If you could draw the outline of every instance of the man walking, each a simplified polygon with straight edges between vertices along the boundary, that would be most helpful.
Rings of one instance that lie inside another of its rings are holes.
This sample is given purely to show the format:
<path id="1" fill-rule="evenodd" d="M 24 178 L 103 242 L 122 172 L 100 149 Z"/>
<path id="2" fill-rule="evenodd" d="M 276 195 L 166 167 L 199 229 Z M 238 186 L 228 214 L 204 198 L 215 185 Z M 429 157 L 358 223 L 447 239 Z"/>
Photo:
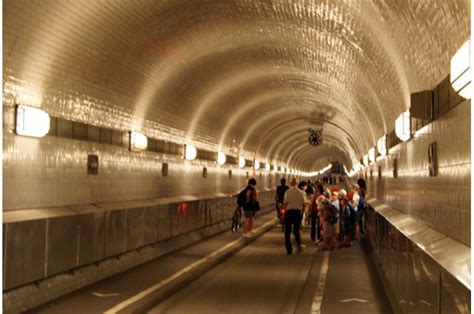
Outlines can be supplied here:
<path id="1" fill-rule="evenodd" d="M 292 246 L 290 237 L 292 228 L 293 226 L 293 232 L 298 248 L 298 252 L 302 251 L 301 239 L 300 234 L 300 228 L 302 217 L 302 210 L 304 206 L 305 199 L 304 195 L 302 191 L 296 187 L 297 183 L 296 178 L 292 178 L 290 182 L 290 188 L 286 192 L 284 196 L 284 204 L 287 209 L 285 219 L 285 243 L 287 255 L 292 255 Z"/>

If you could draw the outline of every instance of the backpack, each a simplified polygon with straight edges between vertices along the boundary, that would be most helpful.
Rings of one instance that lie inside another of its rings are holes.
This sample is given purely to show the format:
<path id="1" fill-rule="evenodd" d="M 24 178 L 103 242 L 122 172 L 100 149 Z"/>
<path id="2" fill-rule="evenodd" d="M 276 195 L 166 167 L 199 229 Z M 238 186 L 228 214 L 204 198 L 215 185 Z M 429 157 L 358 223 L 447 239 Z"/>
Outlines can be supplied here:
<path id="1" fill-rule="evenodd" d="M 358 206 L 358 210 L 364 210 L 365 208 L 365 197 L 362 195 L 360 195 L 358 204 L 357 208 Z"/>
<path id="2" fill-rule="evenodd" d="M 328 220 L 329 223 L 332 224 L 336 224 L 338 221 L 337 214 L 336 216 L 337 208 L 333 205 L 331 203 L 331 214 Z"/>
<path id="3" fill-rule="evenodd" d="M 245 188 L 238 194 L 237 199 L 237 203 L 239 207 L 243 207 L 246 202 L 246 196 L 247 188 Z"/>
<path id="4" fill-rule="evenodd" d="M 356 220 L 356 215 L 357 215 L 355 210 L 353 206 L 350 204 L 348 204 L 348 205 L 350 212 L 350 216 L 349 220 L 351 224 L 355 224 Z"/>

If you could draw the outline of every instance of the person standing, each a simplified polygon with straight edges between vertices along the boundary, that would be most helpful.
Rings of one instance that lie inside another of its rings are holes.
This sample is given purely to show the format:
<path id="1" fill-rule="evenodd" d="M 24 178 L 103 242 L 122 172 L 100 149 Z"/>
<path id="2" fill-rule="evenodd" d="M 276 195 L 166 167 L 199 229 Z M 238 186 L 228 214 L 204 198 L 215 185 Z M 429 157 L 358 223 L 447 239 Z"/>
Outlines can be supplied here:
<path id="1" fill-rule="evenodd" d="M 281 213 L 280 211 L 283 205 L 284 198 L 285 192 L 290 188 L 286 185 L 286 181 L 283 177 L 280 181 L 280 186 L 277 187 L 276 192 L 275 200 L 276 202 L 276 206 L 277 218 L 280 219 Z"/>
<path id="2" fill-rule="evenodd" d="M 356 216 L 354 228 L 354 240 L 355 240 L 359 241 L 360 237 L 360 231 L 359 220 L 360 214 L 358 211 L 359 207 L 360 193 L 359 195 L 360 188 L 358 184 L 354 184 L 352 188 L 352 199 L 351 197 L 352 202 L 352 206 L 356 212 Z"/>
<path id="3" fill-rule="evenodd" d="M 284 204 L 287 209 L 285 219 L 285 244 L 287 255 L 291 255 L 293 250 L 290 237 L 292 229 L 298 248 L 298 252 L 301 252 L 302 250 L 300 231 L 300 227 L 302 218 L 302 212 L 304 205 L 305 201 L 304 192 L 296 187 L 297 183 L 296 178 L 292 178 L 290 182 L 290 188 L 286 192 L 284 196 Z"/>
<path id="4" fill-rule="evenodd" d="M 360 232 L 361 234 L 365 234 L 365 226 L 367 222 L 366 213 L 366 198 L 367 200 L 366 193 L 367 189 L 365 180 L 362 178 L 357 179 L 357 183 L 359 187 L 359 200 L 357 206 L 358 217 L 358 221 Z"/>
<path id="5" fill-rule="evenodd" d="M 322 205 L 321 203 L 325 198 L 323 194 L 324 190 L 323 186 L 321 184 L 317 184 L 315 194 L 312 201 L 311 208 L 310 220 L 311 224 L 311 231 L 310 233 L 311 239 L 316 245 L 320 241 L 321 237 L 320 218 L 320 212 L 322 209 Z"/>
<path id="6" fill-rule="evenodd" d="M 245 193 L 245 201 L 242 206 L 245 216 L 246 220 L 245 221 L 244 232 L 243 237 L 250 237 L 252 231 L 254 218 L 255 216 L 255 212 L 259 210 L 258 195 L 256 188 L 256 183 L 257 185 L 256 179 L 252 178 L 248 182 L 248 186 L 240 193 Z"/>

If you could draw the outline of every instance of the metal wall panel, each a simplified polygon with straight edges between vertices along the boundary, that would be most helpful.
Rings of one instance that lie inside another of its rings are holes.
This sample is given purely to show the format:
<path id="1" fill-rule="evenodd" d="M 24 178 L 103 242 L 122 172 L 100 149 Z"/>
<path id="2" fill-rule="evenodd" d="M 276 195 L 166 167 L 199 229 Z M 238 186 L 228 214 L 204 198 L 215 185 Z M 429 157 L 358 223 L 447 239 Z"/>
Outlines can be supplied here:
<path id="1" fill-rule="evenodd" d="M 376 212 L 369 206 L 368 215 L 371 225 L 367 228 L 370 241 L 389 285 L 398 308 L 401 313 L 464 313 L 469 305 L 470 287 L 470 248 L 419 222 L 414 221 L 406 215 L 399 213 L 392 209 L 388 210 L 384 205 L 382 212 Z M 373 214 L 378 218 L 372 219 Z"/>
<path id="2" fill-rule="evenodd" d="M 77 222 L 80 232 L 79 239 L 79 243 L 78 266 L 84 265 L 103 259 L 105 255 L 105 236 L 106 214 L 104 210 L 94 206 L 81 206 L 72 208 L 78 213 L 77 218 Z"/>
<path id="3" fill-rule="evenodd" d="M 441 273 L 441 313 L 452 314 L 461 313 L 466 314 L 471 313 L 471 294 L 469 289 L 462 285 L 452 276 L 443 270 Z"/>
<path id="4" fill-rule="evenodd" d="M 159 216 L 159 212 L 160 208 L 159 205 L 149 205 L 145 207 L 145 220 L 143 238 L 143 243 L 144 245 L 153 243 L 158 241 L 158 234 Z"/>
<path id="5" fill-rule="evenodd" d="M 158 227 L 158 240 L 163 240 L 168 238 L 171 237 L 172 232 L 171 229 L 171 220 L 170 209 L 169 205 L 159 205 L 159 213 L 158 220 L 159 218 Z"/>
<path id="6" fill-rule="evenodd" d="M 125 252 L 126 247 L 127 227 L 127 214 L 126 210 L 106 210 L 106 218 L 105 241 L 105 257 L 109 257 L 115 255 Z"/>
<path id="7" fill-rule="evenodd" d="M 425 252 L 417 248 L 415 250 L 415 255 L 417 258 L 417 273 L 419 276 L 415 277 L 416 281 L 416 285 L 418 288 L 418 298 L 416 301 L 416 306 L 412 313 L 429 314 L 434 313 L 438 311 L 440 301 L 438 296 L 440 272 L 439 266 Z"/>
<path id="8" fill-rule="evenodd" d="M 79 247 L 79 226 L 77 223 L 77 216 L 73 215 L 65 216 L 48 218 L 47 223 L 47 229 L 46 272 L 46 276 L 50 276 L 73 268 L 77 266 Z"/>
<path id="9" fill-rule="evenodd" d="M 127 226 L 126 247 L 126 251 L 131 250 L 140 247 L 144 245 L 145 218 L 145 211 L 143 207 L 139 207 L 137 208 L 128 208 L 126 218 L 127 216 Z"/>
<path id="10" fill-rule="evenodd" d="M 2 225 L 6 231 L 5 243 L 5 259 L 4 264 L 5 266 L 4 291 L 45 277 L 45 271 L 46 231 L 46 219 L 40 220 L 24 221 L 16 223 L 9 223 Z"/>

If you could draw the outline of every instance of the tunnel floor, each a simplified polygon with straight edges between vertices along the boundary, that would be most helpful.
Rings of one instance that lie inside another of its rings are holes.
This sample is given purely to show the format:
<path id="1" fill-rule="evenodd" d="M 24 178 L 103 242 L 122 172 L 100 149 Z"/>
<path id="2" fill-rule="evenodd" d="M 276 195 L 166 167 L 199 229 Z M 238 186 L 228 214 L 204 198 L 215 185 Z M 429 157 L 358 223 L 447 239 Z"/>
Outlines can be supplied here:
<path id="1" fill-rule="evenodd" d="M 303 243 L 307 245 L 302 253 L 289 256 L 285 254 L 283 234 L 277 225 L 254 242 L 245 247 L 232 257 L 195 280 L 152 308 L 149 313 L 308 313 L 312 312 L 329 313 L 392 313 L 391 308 L 366 249 L 357 243 L 348 248 L 331 251 L 322 252 L 321 247 L 310 244 L 309 229 L 303 227 L 302 234 Z M 128 271 L 95 284 L 30 311 L 36 313 L 102 313 L 202 258 L 238 238 L 242 235 L 228 231 L 152 261 Z M 257 218 L 256 227 L 274 218 L 274 212 Z"/>

